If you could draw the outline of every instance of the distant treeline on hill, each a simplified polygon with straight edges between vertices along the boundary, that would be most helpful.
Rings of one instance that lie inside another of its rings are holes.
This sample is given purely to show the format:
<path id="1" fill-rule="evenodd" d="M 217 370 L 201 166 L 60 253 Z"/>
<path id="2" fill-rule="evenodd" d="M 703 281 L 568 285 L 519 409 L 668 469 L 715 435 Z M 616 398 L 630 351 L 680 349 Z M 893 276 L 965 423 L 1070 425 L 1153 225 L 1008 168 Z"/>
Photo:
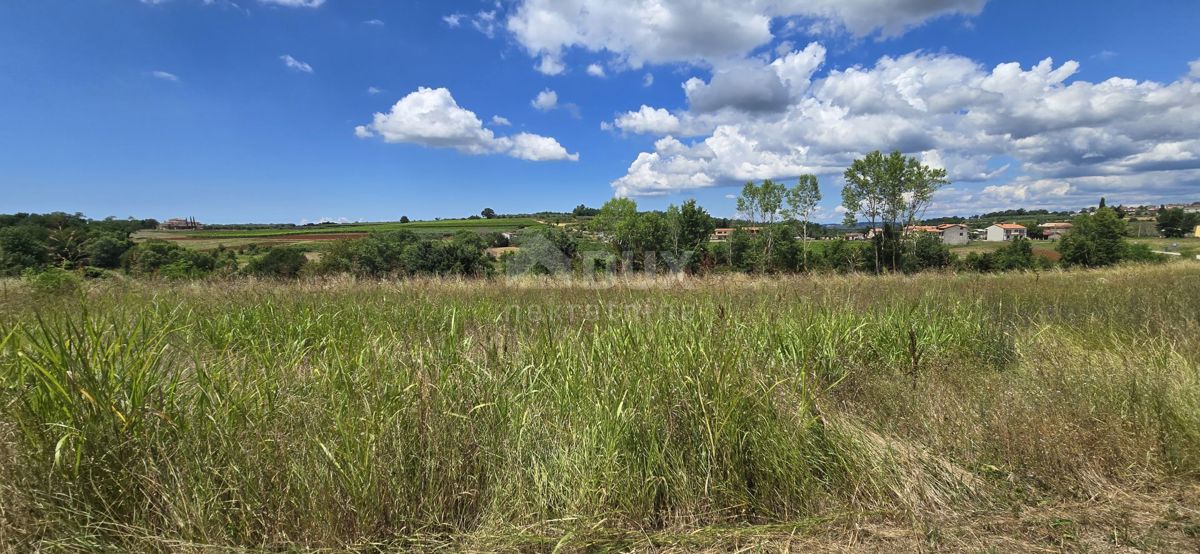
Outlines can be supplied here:
<path id="1" fill-rule="evenodd" d="M 998 221 L 1017 219 L 1024 220 L 1033 220 L 1041 222 L 1048 220 L 1068 220 L 1073 216 L 1071 211 L 1053 211 L 1042 209 L 1027 210 L 1023 209 L 1011 209 L 979 214 L 968 217 L 956 216 L 950 216 L 926 219 L 925 224 L 930 225 L 936 225 L 950 223 L 964 223 L 977 226 L 985 226 Z"/>

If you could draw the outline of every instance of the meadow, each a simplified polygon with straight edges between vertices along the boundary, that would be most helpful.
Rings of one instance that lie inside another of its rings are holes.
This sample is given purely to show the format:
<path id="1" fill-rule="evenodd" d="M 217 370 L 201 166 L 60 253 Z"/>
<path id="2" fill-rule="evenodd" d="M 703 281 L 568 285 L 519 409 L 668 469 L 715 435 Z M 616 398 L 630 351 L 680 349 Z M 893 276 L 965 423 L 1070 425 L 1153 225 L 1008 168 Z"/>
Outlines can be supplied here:
<path id="1" fill-rule="evenodd" d="M 0 550 L 171 551 L 314 549 L 513 550 L 842 550 L 1197 550 L 1200 538 L 1200 265 L 1177 263 L 1087 271 L 989 274 L 742 276 L 580 279 L 571 278 L 356 280 L 347 277 L 281 282 L 247 279 L 176 282 L 118 279 L 88 282 L 78 294 L 42 296 L 19 281 L 0 281 L 0 523 Z"/>

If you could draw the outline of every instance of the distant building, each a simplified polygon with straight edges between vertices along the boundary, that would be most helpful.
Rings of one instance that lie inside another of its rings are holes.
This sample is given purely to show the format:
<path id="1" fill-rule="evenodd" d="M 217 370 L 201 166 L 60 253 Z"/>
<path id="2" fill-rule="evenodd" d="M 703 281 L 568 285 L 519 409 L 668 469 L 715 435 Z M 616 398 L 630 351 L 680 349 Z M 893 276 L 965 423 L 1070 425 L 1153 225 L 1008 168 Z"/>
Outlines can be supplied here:
<path id="1" fill-rule="evenodd" d="M 969 234 L 969 229 L 966 225 L 960 224 L 942 224 L 935 226 L 910 226 L 905 229 L 906 233 L 924 232 L 936 235 L 944 244 L 951 245 L 964 245 L 968 243 L 970 239 Z"/>
<path id="2" fill-rule="evenodd" d="M 858 232 L 845 233 L 844 237 L 846 240 L 855 241 L 860 241 L 868 239 L 865 234 Z"/>
<path id="3" fill-rule="evenodd" d="M 986 228 L 986 241 L 1010 241 L 1019 238 L 1027 238 L 1027 228 L 1021 225 L 1013 223 L 997 223 Z"/>
<path id="4" fill-rule="evenodd" d="M 1073 228 L 1073 224 L 1068 222 L 1053 222 L 1041 224 L 1040 226 L 1044 238 L 1048 240 L 1059 240 Z"/>
<path id="5" fill-rule="evenodd" d="M 1196 225 L 1194 232 L 1194 236 L 1197 238 L 1200 238 L 1200 225 Z"/>
<path id="6" fill-rule="evenodd" d="M 710 236 L 710 242 L 723 242 L 729 239 L 733 232 L 738 229 L 732 228 L 716 228 Z M 760 227 L 744 227 L 739 229 L 754 236 L 760 232 Z"/>
<path id="7" fill-rule="evenodd" d="M 173 218 L 159 223 L 158 228 L 160 230 L 198 230 L 203 229 L 203 225 L 198 222 L 193 218 Z"/>

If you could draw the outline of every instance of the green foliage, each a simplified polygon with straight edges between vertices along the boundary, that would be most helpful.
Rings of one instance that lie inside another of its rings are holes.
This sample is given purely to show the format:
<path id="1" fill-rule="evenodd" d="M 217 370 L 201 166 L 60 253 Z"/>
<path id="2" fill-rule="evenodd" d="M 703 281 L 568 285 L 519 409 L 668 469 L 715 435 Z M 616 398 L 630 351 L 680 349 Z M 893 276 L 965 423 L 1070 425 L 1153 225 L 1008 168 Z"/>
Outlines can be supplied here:
<path id="1" fill-rule="evenodd" d="M 211 254 L 188 249 L 168 241 L 154 240 L 138 244 L 126 252 L 122 259 L 122 267 L 130 274 L 136 276 L 156 276 L 172 279 L 189 279 L 202 277 L 213 271 L 216 266 L 216 260 Z"/>
<path id="2" fill-rule="evenodd" d="M 448 240 L 434 240 L 422 238 L 411 232 L 403 230 L 372 234 L 362 239 L 336 241 L 327 247 L 315 269 L 315 273 L 347 273 L 362 277 L 378 278 L 389 276 L 432 275 L 451 275 L 484 276 L 490 268 L 490 261 L 484 252 L 488 244 L 480 234 L 469 231 L 460 231 Z"/>
<path id="3" fill-rule="evenodd" d="M 907 157 L 897 150 L 886 156 L 878 150 L 852 162 L 843 175 L 846 182 L 842 192 L 842 205 L 847 209 L 845 223 L 854 224 L 858 215 L 864 216 L 873 228 L 877 222 L 902 229 L 914 223 L 929 205 L 936 190 L 949 183 L 945 169 L 928 167 L 914 157 Z M 889 243 L 902 241 L 904 234 L 897 232 L 874 242 L 876 272 L 882 271 L 885 259 L 894 271 L 898 269 L 905 249 L 902 245 Z"/>
<path id="4" fill-rule="evenodd" d="M 591 217 L 596 215 L 599 213 L 599 209 L 589 207 L 583 204 L 580 204 L 573 209 L 572 214 L 577 217 Z"/>
<path id="5" fill-rule="evenodd" d="M 1074 220 L 1072 231 L 1058 241 L 1057 249 L 1061 256 L 1061 262 L 1064 266 L 1099 267 L 1112 265 L 1121 261 L 1122 254 L 1126 252 L 1125 239 L 1127 228 L 1126 223 L 1118 217 L 1114 211 L 1106 207 L 1100 207 L 1094 214 L 1082 214 Z"/>
<path id="6" fill-rule="evenodd" d="M 128 249 L 132 247 L 132 242 L 110 234 L 102 234 L 89 239 L 84 245 L 89 265 L 109 269 L 120 268 L 121 258 Z"/>
<path id="7" fill-rule="evenodd" d="M 1163 209 L 1158 212 L 1156 220 L 1156 226 L 1162 236 L 1168 238 L 1179 238 L 1191 235 L 1197 225 L 1200 225 L 1200 214 L 1190 214 L 1186 212 L 1181 208 L 1172 208 L 1170 209 Z"/>
<path id="8" fill-rule="evenodd" d="M 49 251 L 47 245 L 48 232 L 44 228 L 27 225 L 0 228 L 0 276 L 12 276 L 19 275 L 26 269 L 32 268 L 36 269 L 44 267 L 49 262 Z"/>
<path id="9" fill-rule="evenodd" d="M 953 257 L 948 246 L 944 244 L 938 236 L 930 233 L 917 233 L 912 250 L 912 264 L 914 270 L 941 269 L 951 266 Z"/>
<path id="10" fill-rule="evenodd" d="M 268 250 L 266 254 L 251 260 L 245 269 L 246 273 L 254 276 L 270 278 L 285 278 L 289 279 L 298 277 L 307 263 L 307 259 L 303 251 L 294 247 L 278 247 Z"/>
<path id="11" fill-rule="evenodd" d="M 56 267 L 50 267 L 40 270 L 26 268 L 22 274 L 22 280 L 36 293 L 42 295 L 59 295 L 76 292 L 80 288 L 81 280 L 77 273 Z"/>
<path id="12" fill-rule="evenodd" d="M 496 212 L 491 208 L 485 208 L 481 211 L 480 215 L 487 219 L 492 219 L 497 216 Z"/>

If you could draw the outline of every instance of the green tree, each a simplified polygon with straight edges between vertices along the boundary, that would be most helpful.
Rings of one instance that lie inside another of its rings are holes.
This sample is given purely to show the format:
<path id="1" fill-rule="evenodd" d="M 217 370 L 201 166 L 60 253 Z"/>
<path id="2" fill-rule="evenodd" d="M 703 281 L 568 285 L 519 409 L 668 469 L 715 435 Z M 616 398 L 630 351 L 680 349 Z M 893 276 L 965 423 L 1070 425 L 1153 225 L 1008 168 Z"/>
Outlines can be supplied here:
<path id="1" fill-rule="evenodd" d="M 121 256 L 133 245 L 128 241 L 109 234 L 100 234 L 89 239 L 84 245 L 89 265 L 109 269 L 118 268 L 120 264 Z"/>
<path id="2" fill-rule="evenodd" d="M 751 223 L 759 228 L 759 240 L 762 244 L 763 256 L 760 261 L 760 270 L 764 270 L 771 263 L 774 241 L 774 234 L 767 232 L 769 227 L 774 225 L 779 219 L 787 191 L 787 187 L 768 179 L 757 185 L 752 182 L 747 182 L 743 187 L 741 195 L 737 199 L 737 210 L 745 216 Z"/>
<path id="3" fill-rule="evenodd" d="M 789 218 L 800 222 L 802 229 L 802 241 L 801 245 L 802 259 L 805 270 L 808 270 L 808 253 L 807 246 L 809 235 L 809 225 L 811 216 L 821 200 L 821 196 L 817 176 L 809 174 L 799 176 L 797 185 L 788 191 L 786 196 L 787 206 L 785 213 Z"/>
<path id="4" fill-rule="evenodd" d="M 666 215 L 670 250 L 676 261 L 682 261 L 684 256 L 689 256 L 687 267 L 693 270 L 699 265 L 699 258 L 693 254 L 700 252 L 707 243 L 715 228 L 715 223 L 712 218 L 704 208 L 700 207 L 694 199 L 689 199 L 680 206 L 671 205 L 668 209 Z"/>
<path id="5" fill-rule="evenodd" d="M 480 214 L 482 216 L 487 219 L 491 219 L 496 217 L 496 212 L 492 208 L 488 207 L 483 209 Z"/>
<path id="6" fill-rule="evenodd" d="M 399 221 L 401 224 L 405 224 L 410 222 L 409 218 L 406 216 L 402 216 Z"/>
<path id="7" fill-rule="evenodd" d="M 940 269 L 949 266 L 954 260 L 948 246 L 944 244 L 939 237 L 931 233 L 917 233 L 913 246 L 912 257 L 914 270 Z"/>
<path id="8" fill-rule="evenodd" d="M 1118 263 L 1126 247 L 1124 238 L 1127 230 L 1126 223 L 1117 217 L 1113 210 L 1104 207 L 1098 209 L 1092 214 L 1083 214 L 1074 219 L 1072 231 L 1064 236 L 1059 242 L 1057 249 L 1061 256 L 1061 263 L 1065 266 L 1100 267 Z"/>
<path id="9" fill-rule="evenodd" d="M 0 228 L 0 275 L 9 276 L 19 275 L 27 268 L 41 268 L 45 266 L 49 259 L 50 254 L 47 245 L 47 233 L 46 229 L 29 225 Z"/>
<path id="10" fill-rule="evenodd" d="M 842 192 L 842 204 L 846 211 L 844 224 L 851 226 L 856 225 L 858 216 L 864 217 L 872 229 L 876 228 L 876 223 L 883 218 L 887 205 L 887 186 L 888 178 L 885 159 L 880 151 L 875 151 L 868 154 L 863 158 L 854 160 L 850 167 L 846 169 L 843 175 L 846 183 Z M 874 261 L 874 269 L 877 274 L 881 271 L 880 251 L 877 241 L 873 241 Z"/>
<path id="11" fill-rule="evenodd" d="M 1200 224 L 1200 215 L 1196 214 L 1188 214 L 1181 208 L 1159 209 L 1156 219 L 1156 225 L 1159 232 L 1163 237 L 1172 238 L 1180 238 L 1186 236 L 1191 233 L 1196 225 Z"/>
<path id="12" fill-rule="evenodd" d="M 628 253 L 632 253 L 635 245 L 638 241 L 638 214 L 636 201 L 626 198 L 613 198 L 604 204 L 591 222 L 592 229 L 601 235 L 607 243 L 611 251 L 618 256 L 624 256 Z"/>
<path id="13" fill-rule="evenodd" d="M 844 173 L 846 184 L 843 190 L 843 205 L 847 210 L 846 222 L 854 225 L 857 214 L 866 217 L 874 229 L 877 222 L 894 226 L 901 230 L 914 222 L 927 208 L 937 190 L 949 182 L 945 169 L 927 167 L 915 158 L 905 156 L 897 150 L 886 156 L 877 150 L 860 159 L 856 159 Z M 882 270 L 881 250 L 886 249 L 891 255 L 892 269 L 896 270 L 904 248 L 886 242 L 903 240 L 904 233 L 896 232 L 880 241 L 875 241 L 875 265 L 877 274 Z"/>

